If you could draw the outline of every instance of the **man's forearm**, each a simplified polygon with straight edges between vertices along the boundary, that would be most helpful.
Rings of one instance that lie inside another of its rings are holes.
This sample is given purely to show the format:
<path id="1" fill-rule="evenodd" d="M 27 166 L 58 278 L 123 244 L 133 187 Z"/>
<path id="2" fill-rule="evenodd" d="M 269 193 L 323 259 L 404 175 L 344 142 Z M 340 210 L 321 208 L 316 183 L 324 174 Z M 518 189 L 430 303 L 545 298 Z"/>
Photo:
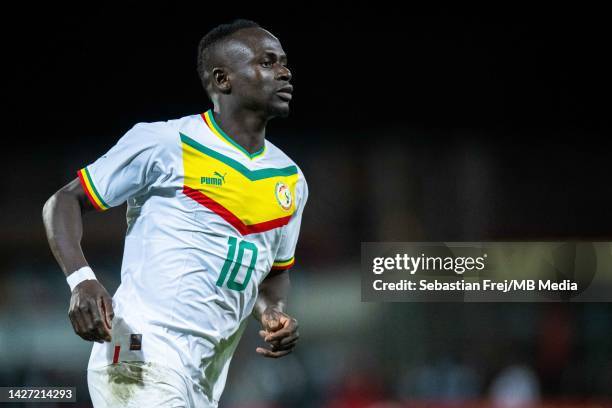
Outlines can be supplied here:
<path id="1" fill-rule="evenodd" d="M 286 270 L 282 272 L 271 272 L 259 286 L 259 292 L 255 307 L 252 315 L 261 323 L 262 327 L 259 334 L 269 347 L 257 347 L 255 352 L 269 358 L 277 358 L 282 357 L 292 352 L 299 338 L 298 327 L 298 321 L 284 312 L 287 302 L 287 297 L 290 286 L 289 274 Z"/>
<path id="2" fill-rule="evenodd" d="M 53 195 L 45 204 L 43 208 L 43 220 L 49 244 L 55 258 L 66 276 L 80 268 L 88 265 L 80 244 L 82 236 L 82 209 L 77 192 L 80 187 L 75 180 Z"/>
<path id="3" fill-rule="evenodd" d="M 253 315 L 257 320 L 261 320 L 261 316 L 266 309 L 267 308 L 272 307 L 281 312 L 284 312 L 287 304 L 287 299 L 290 288 L 290 284 L 289 273 L 286 271 L 277 273 L 271 272 L 260 285 L 257 300 L 253 311 Z"/>
<path id="4" fill-rule="evenodd" d="M 88 265 L 83 253 L 80 242 L 82 237 L 82 214 L 87 211 L 92 211 L 93 207 L 87 200 L 78 180 L 75 179 L 51 197 L 45 204 L 43 208 L 43 219 L 48 240 L 53 253 L 64 274 L 68 276 L 82 267 Z M 101 342 L 112 340 L 111 334 L 113 315 L 112 299 L 104 287 L 96 279 L 86 279 L 73 284 L 69 312 L 69 317 L 76 334 L 85 340 Z"/>

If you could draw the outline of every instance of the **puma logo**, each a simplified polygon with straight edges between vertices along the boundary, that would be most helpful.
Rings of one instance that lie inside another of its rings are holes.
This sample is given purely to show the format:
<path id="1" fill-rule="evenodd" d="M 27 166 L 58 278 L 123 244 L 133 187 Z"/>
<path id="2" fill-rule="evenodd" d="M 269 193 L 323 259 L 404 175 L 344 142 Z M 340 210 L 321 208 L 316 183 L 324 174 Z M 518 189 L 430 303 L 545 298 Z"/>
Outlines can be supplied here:
<path id="1" fill-rule="evenodd" d="M 201 184 L 212 185 L 217 186 L 221 186 L 226 183 L 225 182 L 225 178 L 227 173 L 223 174 L 223 175 L 216 171 L 212 175 L 217 177 L 201 177 Z"/>
<path id="2" fill-rule="evenodd" d="M 219 177 L 220 179 L 221 177 L 222 183 L 225 183 L 225 177 L 227 173 L 224 173 L 222 176 L 219 172 L 215 171 L 214 174 L 215 175 Z"/>

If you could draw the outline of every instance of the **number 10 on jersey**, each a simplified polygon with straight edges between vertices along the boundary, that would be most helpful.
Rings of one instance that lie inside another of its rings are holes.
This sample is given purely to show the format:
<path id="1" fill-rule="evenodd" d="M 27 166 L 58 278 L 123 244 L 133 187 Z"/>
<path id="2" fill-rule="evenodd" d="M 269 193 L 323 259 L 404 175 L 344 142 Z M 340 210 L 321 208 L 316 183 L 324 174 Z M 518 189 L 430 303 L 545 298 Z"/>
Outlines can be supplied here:
<path id="1" fill-rule="evenodd" d="M 221 273 L 216 283 L 217 286 L 222 287 L 227 277 L 228 273 L 231 268 L 231 272 L 226 286 L 232 290 L 241 291 L 245 289 L 250 279 L 257 260 L 258 250 L 256 245 L 247 241 L 241 241 L 237 246 L 237 238 L 233 237 L 229 237 L 228 242 L 229 247 L 227 256 L 222 268 Z M 241 283 L 236 281 L 237 274 L 243 265 L 242 262 L 245 251 L 251 251 L 251 256 L 250 265 L 248 266 L 245 277 Z M 238 245 L 238 252 L 236 258 L 236 248 Z"/>

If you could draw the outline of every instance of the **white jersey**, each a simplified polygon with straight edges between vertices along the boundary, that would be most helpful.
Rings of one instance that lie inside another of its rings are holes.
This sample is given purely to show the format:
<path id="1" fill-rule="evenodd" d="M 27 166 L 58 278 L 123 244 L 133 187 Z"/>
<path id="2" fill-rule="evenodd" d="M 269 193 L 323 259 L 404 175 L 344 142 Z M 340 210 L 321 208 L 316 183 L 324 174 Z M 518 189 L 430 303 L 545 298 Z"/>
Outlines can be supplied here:
<path id="1" fill-rule="evenodd" d="M 165 122 L 136 124 L 104 155 L 77 173 L 93 205 L 101 210 L 127 202 L 127 229 L 120 285 L 113 298 L 115 314 L 112 343 L 94 344 L 88 368 L 95 370 L 120 361 L 144 361 L 170 367 L 186 377 L 195 392 L 203 393 L 211 405 L 215 406 L 224 387 L 230 360 L 255 303 L 259 285 L 272 269 L 286 269 L 292 266 L 303 211 L 308 195 L 307 185 L 299 166 L 268 140 L 261 151 L 251 154 L 237 144 L 214 122 L 212 111 Z"/>

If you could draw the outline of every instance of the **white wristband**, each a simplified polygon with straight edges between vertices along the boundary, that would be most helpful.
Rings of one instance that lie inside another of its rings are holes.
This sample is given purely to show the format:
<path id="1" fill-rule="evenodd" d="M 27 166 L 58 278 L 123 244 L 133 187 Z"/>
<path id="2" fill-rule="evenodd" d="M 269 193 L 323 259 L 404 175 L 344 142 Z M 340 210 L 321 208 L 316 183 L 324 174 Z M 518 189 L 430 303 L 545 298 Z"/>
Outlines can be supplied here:
<path id="1" fill-rule="evenodd" d="M 66 279 L 72 292 L 76 286 L 85 280 L 97 280 L 95 275 L 93 271 L 89 266 L 85 266 L 70 274 Z"/>

